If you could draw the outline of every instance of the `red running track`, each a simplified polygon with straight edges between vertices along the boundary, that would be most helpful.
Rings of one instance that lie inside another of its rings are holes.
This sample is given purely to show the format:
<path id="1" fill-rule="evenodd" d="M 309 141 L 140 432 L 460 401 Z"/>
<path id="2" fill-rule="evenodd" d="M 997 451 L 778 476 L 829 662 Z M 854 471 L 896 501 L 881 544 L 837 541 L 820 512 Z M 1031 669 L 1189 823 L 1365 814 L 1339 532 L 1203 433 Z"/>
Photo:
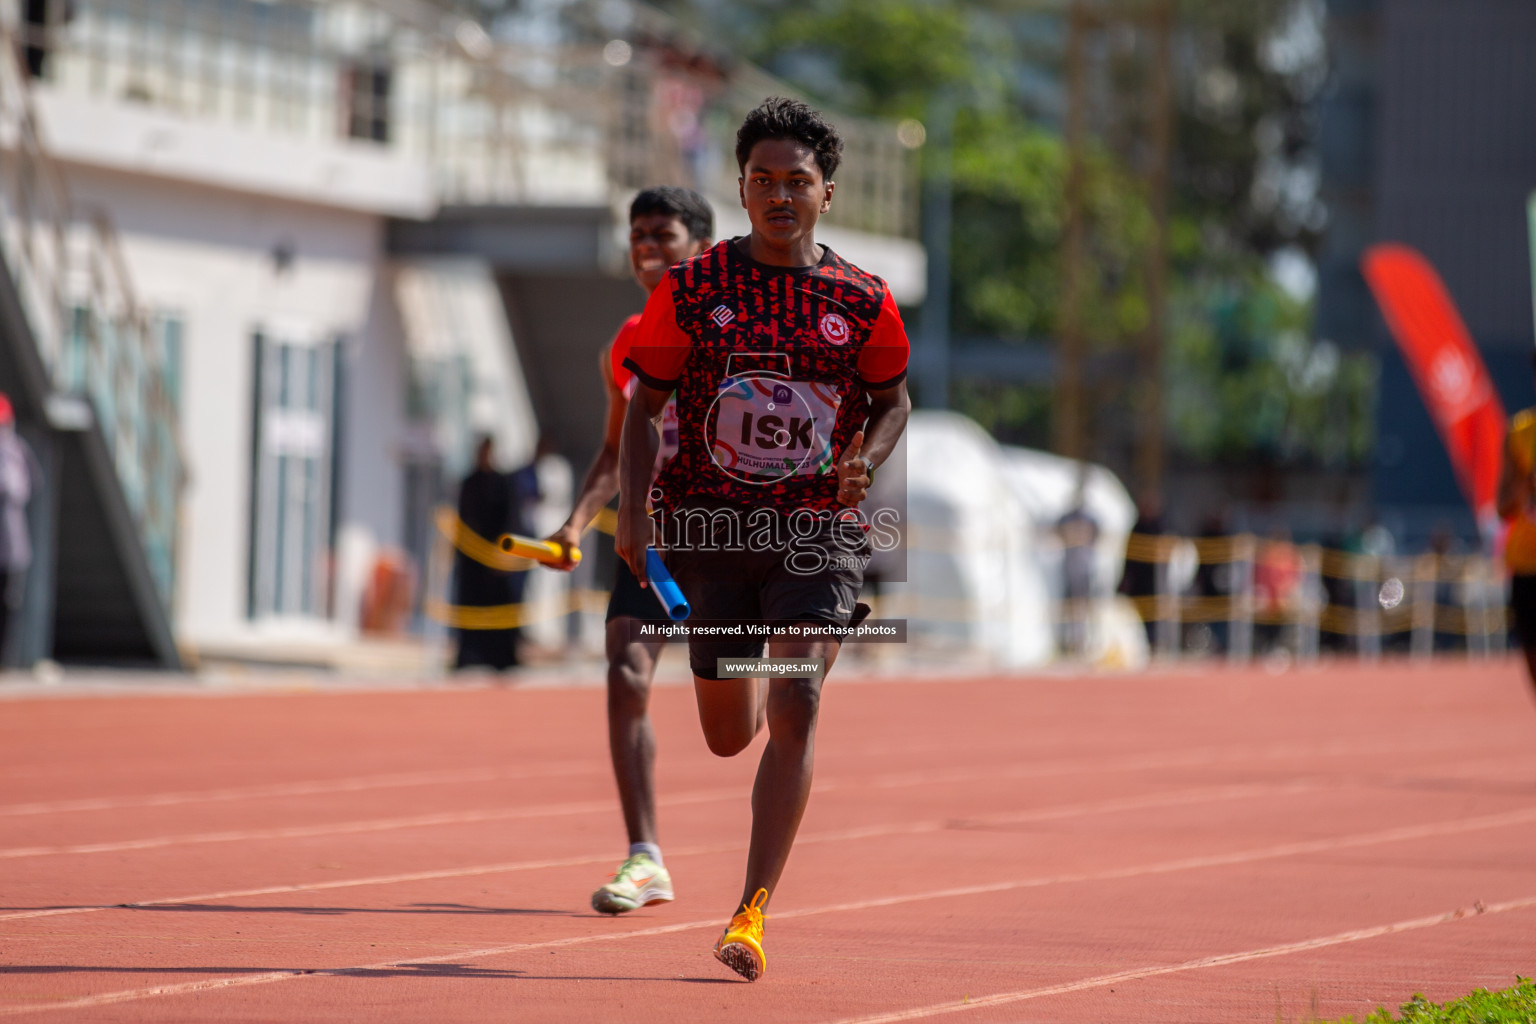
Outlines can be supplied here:
<path id="1" fill-rule="evenodd" d="M 1343 666 L 1275 675 L 1212 669 L 1129 677 L 830 682 L 824 697 L 815 795 L 767 924 L 768 974 L 754 986 L 740 982 L 709 955 L 739 888 L 757 750 L 722 762 L 704 748 L 688 687 L 660 687 L 655 695 L 664 848 L 680 894 L 676 903 L 613 920 L 590 912 L 586 899 L 624 853 L 622 831 L 606 759 L 601 690 L 442 689 L 423 691 L 16 699 L 0 704 L 0 1018 L 107 1021 L 697 1021 L 708 1017 L 762 1021 L 1276 1021 L 1362 1013 L 1421 991 L 1439 1000 L 1536 972 L 1536 706 L 1516 664 L 1446 661 L 1431 668 Z"/>

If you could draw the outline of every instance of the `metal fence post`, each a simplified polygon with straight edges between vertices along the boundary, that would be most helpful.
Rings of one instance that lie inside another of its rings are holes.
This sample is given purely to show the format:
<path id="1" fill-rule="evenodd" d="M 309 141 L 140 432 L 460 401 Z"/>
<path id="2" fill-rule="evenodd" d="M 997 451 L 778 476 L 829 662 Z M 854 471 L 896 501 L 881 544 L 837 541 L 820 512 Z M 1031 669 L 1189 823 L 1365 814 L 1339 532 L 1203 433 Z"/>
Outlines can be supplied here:
<path id="1" fill-rule="evenodd" d="M 1180 597 L 1172 583 L 1171 558 L 1172 544 L 1167 538 L 1159 537 L 1156 543 L 1156 558 L 1154 566 L 1157 618 L 1156 629 L 1158 653 L 1163 659 L 1174 660 L 1180 658 L 1182 645 L 1180 641 L 1181 623 Z"/>
<path id="2" fill-rule="evenodd" d="M 1297 661 L 1303 663 L 1316 662 L 1319 655 L 1321 610 L 1327 602 L 1321 575 L 1322 550 L 1320 545 L 1310 544 L 1301 548 L 1302 571 L 1301 584 L 1296 603 L 1297 612 L 1296 637 Z"/>
<path id="3" fill-rule="evenodd" d="M 1478 616 L 1477 627 L 1482 657 L 1487 660 L 1495 655 L 1495 606 L 1502 612 L 1503 606 L 1502 599 L 1496 605 L 1493 597 L 1496 587 L 1502 592 L 1502 579 L 1490 558 L 1479 558 L 1477 562 L 1477 575 L 1476 590 L 1478 601 Z"/>
<path id="4" fill-rule="evenodd" d="M 1229 594 L 1229 661 L 1244 664 L 1252 659 L 1253 646 L 1254 584 L 1256 547 L 1255 538 L 1247 533 L 1233 539 L 1229 572 L 1232 583 Z"/>
<path id="5" fill-rule="evenodd" d="M 1482 607 L 1484 602 L 1482 572 L 1482 560 L 1475 556 L 1469 558 L 1464 569 L 1462 583 L 1459 589 L 1462 608 L 1463 630 L 1465 634 L 1468 661 L 1476 660 L 1479 656 L 1486 658 L 1488 653 L 1483 632 Z"/>
<path id="6" fill-rule="evenodd" d="M 1492 605 L 1491 610 L 1491 635 L 1493 654 L 1501 658 L 1507 651 L 1509 627 L 1507 582 L 1499 565 L 1491 560 L 1487 562 L 1488 581 L 1488 591 Z"/>
<path id="7" fill-rule="evenodd" d="M 1378 598 L 1379 592 L 1380 560 L 1376 556 L 1360 555 L 1350 558 L 1351 575 L 1354 579 L 1355 614 L 1354 619 L 1356 648 L 1359 660 L 1373 662 L 1379 660 L 1381 653 L 1381 611 Z"/>
<path id="8" fill-rule="evenodd" d="M 1412 631 L 1410 649 L 1411 656 L 1417 661 L 1426 661 L 1433 656 L 1436 594 L 1438 582 L 1440 560 L 1438 555 L 1430 553 L 1414 559 L 1412 575 Z"/>

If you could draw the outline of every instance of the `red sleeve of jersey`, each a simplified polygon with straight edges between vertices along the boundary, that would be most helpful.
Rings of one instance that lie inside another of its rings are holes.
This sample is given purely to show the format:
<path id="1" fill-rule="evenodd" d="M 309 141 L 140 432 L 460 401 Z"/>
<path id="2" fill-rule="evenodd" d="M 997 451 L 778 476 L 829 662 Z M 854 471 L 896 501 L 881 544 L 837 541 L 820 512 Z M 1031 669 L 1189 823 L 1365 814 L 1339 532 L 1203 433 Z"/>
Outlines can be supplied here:
<path id="1" fill-rule="evenodd" d="M 887 290 L 880 312 L 869 339 L 860 353 L 857 367 L 860 380 L 867 390 L 877 391 L 893 387 L 905 378 L 909 359 L 910 346 L 900 314 L 892 294 Z"/>
<path id="2" fill-rule="evenodd" d="M 611 344 L 609 354 L 610 368 L 614 382 L 620 391 L 624 392 L 634 374 L 622 364 L 630 352 L 636 329 L 641 319 L 641 314 L 633 314 L 625 320 L 617 332 Z"/>
<path id="3" fill-rule="evenodd" d="M 663 391 L 676 390 L 693 340 L 677 324 L 670 273 L 652 293 L 630 340 L 629 352 L 621 364 L 648 386 Z"/>

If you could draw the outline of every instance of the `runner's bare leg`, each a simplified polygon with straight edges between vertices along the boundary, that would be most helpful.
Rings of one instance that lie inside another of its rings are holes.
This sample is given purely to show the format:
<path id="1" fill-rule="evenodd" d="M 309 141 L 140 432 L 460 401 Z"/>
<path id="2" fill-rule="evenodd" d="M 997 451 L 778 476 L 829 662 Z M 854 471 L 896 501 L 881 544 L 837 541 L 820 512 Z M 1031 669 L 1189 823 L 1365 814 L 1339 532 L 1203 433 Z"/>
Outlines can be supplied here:
<path id="1" fill-rule="evenodd" d="M 767 703 L 768 740 L 759 767 L 752 795 L 753 821 L 742 904 L 749 902 L 760 888 L 767 889 L 770 899 L 787 861 L 808 801 L 813 776 L 814 742 L 822 683 L 836 659 L 839 648 L 837 641 L 775 641 L 770 649 L 774 658 L 824 658 L 823 678 L 774 679 L 770 682 Z"/>
<path id="2" fill-rule="evenodd" d="M 718 756 L 726 757 L 733 756 L 747 747 L 763 727 L 768 691 L 765 681 L 760 679 L 738 679 L 710 680 L 694 676 L 696 700 L 702 729 L 709 749 Z"/>
<path id="3" fill-rule="evenodd" d="M 607 690 L 607 712 L 610 752 L 629 842 L 659 845 L 655 810 L 654 769 L 656 743 L 648 708 L 656 662 L 663 644 L 635 641 L 638 619 L 620 615 L 606 624 L 606 644 L 608 663 Z"/>

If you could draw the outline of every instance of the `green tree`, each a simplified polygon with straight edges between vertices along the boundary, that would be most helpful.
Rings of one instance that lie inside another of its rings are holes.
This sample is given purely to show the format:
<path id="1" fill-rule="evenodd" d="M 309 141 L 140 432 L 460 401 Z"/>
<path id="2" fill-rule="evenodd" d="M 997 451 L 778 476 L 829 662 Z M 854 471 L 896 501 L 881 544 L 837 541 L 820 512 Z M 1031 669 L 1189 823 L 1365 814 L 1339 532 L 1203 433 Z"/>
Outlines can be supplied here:
<path id="1" fill-rule="evenodd" d="M 1307 342 L 1310 309 L 1274 286 L 1265 260 L 1285 246 L 1310 251 L 1321 223 L 1309 162 L 1310 104 L 1323 79 L 1317 0 L 1184 0 L 1177 4 L 1176 144 L 1172 178 L 1165 406 L 1174 449 L 1195 460 L 1354 461 L 1368 452 L 1372 365 Z M 1066 154 L 1058 124 L 1062 105 L 1063 3 L 1021 0 L 674 0 L 669 9 L 835 110 L 891 118 L 929 119 L 938 96 L 959 97 L 953 144 L 952 335 L 1004 344 L 1039 344 L 1053 337 L 1060 319 Z M 1129 346 L 1148 324 L 1144 272 L 1152 225 L 1139 163 L 1146 130 L 1147 42 L 1125 27 L 1102 33 L 1096 59 L 1094 141 L 1087 154 L 1084 208 L 1089 250 L 1082 308 L 1090 356 L 1113 372 L 1099 376 L 1092 398 L 1108 435 L 1129 436 L 1128 424 L 1113 424 L 1129 407 Z M 1044 446 L 1048 439 L 1050 387 L 973 380 L 956 382 L 952 401 L 1005 440 Z M 1148 6 L 1138 0 L 1097 6 L 1129 16 Z"/>

